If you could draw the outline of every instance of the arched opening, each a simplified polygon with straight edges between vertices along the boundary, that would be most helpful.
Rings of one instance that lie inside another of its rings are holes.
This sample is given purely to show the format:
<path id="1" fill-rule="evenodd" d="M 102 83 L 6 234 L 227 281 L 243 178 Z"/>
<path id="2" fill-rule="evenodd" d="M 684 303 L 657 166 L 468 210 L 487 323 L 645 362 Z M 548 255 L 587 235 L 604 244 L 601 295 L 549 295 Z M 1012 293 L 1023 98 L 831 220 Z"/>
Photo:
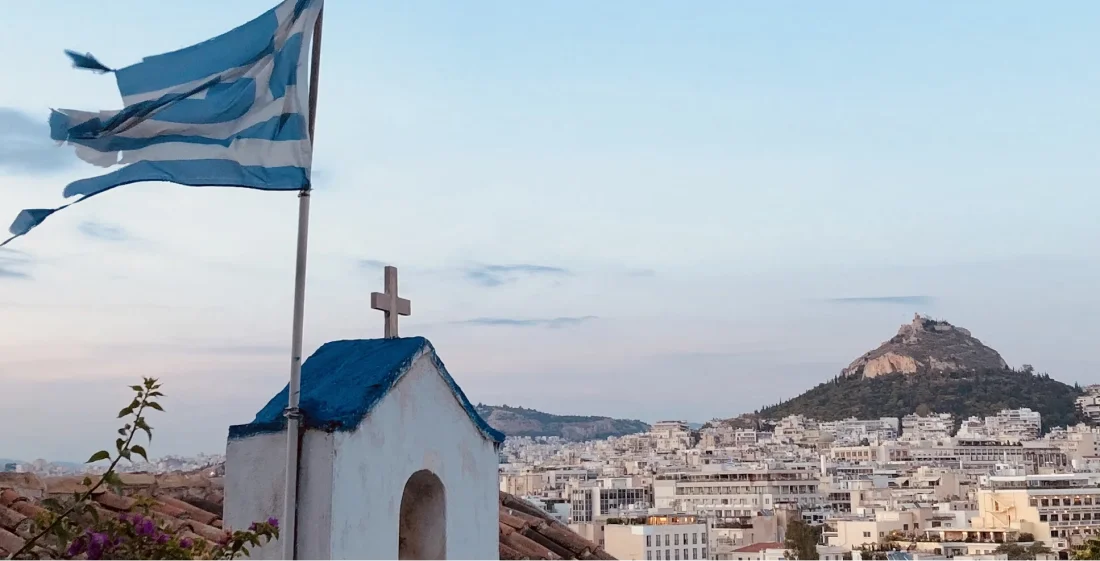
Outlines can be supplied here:
<path id="1" fill-rule="evenodd" d="M 398 559 L 421 560 L 439 560 L 446 559 L 446 514 L 445 489 L 440 479 L 429 470 L 421 470 L 412 474 L 405 485 L 400 506 L 399 539 Z"/>

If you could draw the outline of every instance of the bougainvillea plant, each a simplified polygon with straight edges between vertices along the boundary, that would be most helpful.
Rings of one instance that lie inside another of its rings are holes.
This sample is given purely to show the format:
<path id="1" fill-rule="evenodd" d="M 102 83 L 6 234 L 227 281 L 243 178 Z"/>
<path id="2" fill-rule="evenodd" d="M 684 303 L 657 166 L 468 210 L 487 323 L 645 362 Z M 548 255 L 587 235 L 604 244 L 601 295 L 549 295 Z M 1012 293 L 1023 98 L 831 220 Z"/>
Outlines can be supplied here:
<path id="1" fill-rule="evenodd" d="M 122 459 L 130 461 L 134 454 L 148 460 L 145 448 L 133 441 L 140 431 L 145 433 L 147 443 L 152 437 L 152 428 L 146 421 L 145 414 L 150 410 L 164 411 L 155 398 L 161 397 L 160 384 L 155 378 L 145 378 L 142 385 L 130 386 L 135 393 L 133 400 L 119 412 L 118 418 L 126 420 L 115 442 L 115 453 L 101 450 L 92 455 L 87 463 L 110 460 L 107 470 L 96 479 L 85 477 L 82 483 L 86 491 L 72 493 L 71 497 L 44 499 L 41 504 L 48 510 L 35 520 L 36 533 L 26 541 L 23 547 L 12 555 L 10 559 L 34 559 L 44 550 L 38 544 L 45 543 L 60 547 L 62 556 L 69 559 L 233 559 L 249 556 L 251 547 L 258 547 L 279 537 L 278 519 L 271 518 L 264 522 L 255 522 L 246 530 L 226 530 L 216 542 L 186 537 L 154 519 L 150 513 L 152 499 L 138 496 L 132 512 L 104 517 L 91 497 L 106 486 L 121 494 L 122 481 L 115 468 Z"/>

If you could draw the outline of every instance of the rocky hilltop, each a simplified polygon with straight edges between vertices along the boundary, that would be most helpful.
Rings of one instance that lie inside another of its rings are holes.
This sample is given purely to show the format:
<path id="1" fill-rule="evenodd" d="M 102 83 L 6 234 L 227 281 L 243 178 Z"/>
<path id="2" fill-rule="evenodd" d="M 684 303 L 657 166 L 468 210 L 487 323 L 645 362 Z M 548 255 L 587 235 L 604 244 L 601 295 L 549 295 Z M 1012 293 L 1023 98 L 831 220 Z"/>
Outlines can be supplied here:
<path id="1" fill-rule="evenodd" d="M 918 316 L 910 323 L 902 326 L 893 338 L 860 357 L 836 376 L 799 395 L 730 421 L 745 423 L 757 423 L 797 414 L 823 421 L 833 421 L 854 417 L 862 419 L 902 416 L 924 410 L 952 414 L 957 421 L 972 416 L 992 415 L 1003 409 L 1027 407 L 1041 413 L 1044 430 L 1077 422 L 1074 399 L 1082 392 L 1078 387 L 1065 384 L 1027 367 L 1020 370 L 1009 369 L 997 351 L 986 346 L 964 329 L 945 322 Z"/>
<path id="2" fill-rule="evenodd" d="M 479 414 L 494 428 L 510 436 L 522 437 L 556 436 L 573 441 L 580 441 L 598 439 L 647 431 L 650 427 L 646 423 L 635 420 L 613 419 L 608 417 L 590 416 L 567 416 L 555 415 L 521 407 L 497 406 L 478 404 L 476 408 Z"/>
<path id="3" fill-rule="evenodd" d="M 944 321 L 934 320 L 917 314 L 910 323 L 902 325 L 896 335 L 873 350 L 859 357 L 840 373 L 845 377 L 872 378 L 885 374 L 897 373 L 910 374 L 933 372 L 955 372 L 1001 370 L 1009 367 L 997 351 L 985 345 L 967 330 Z"/>

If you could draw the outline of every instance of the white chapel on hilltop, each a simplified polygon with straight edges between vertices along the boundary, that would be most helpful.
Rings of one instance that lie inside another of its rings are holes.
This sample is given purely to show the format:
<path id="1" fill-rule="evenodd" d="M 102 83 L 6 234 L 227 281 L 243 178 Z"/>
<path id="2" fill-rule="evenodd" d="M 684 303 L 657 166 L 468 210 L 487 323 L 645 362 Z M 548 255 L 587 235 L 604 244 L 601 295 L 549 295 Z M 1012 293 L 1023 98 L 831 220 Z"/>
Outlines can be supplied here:
<path id="1" fill-rule="evenodd" d="M 333 341 L 322 346 L 302 365 L 300 406 L 303 416 L 298 487 L 296 559 L 498 559 L 498 449 L 504 435 L 490 427 L 480 416 L 447 371 L 430 342 L 421 337 L 396 338 L 396 315 L 407 315 L 408 302 L 397 299 L 387 285 L 388 311 L 379 297 L 374 307 L 387 310 L 387 339 Z M 286 387 L 259 412 L 252 423 L 230 427 L 227 449 L 224 520 L 229 527 L 244 528 L 254 521 L 283 516 L 287 448 L 286 420 L 283 415 L 289 398 Z M 281 558 L 281 543 L 275 542 L 253 551 L 252 558 Z"/>

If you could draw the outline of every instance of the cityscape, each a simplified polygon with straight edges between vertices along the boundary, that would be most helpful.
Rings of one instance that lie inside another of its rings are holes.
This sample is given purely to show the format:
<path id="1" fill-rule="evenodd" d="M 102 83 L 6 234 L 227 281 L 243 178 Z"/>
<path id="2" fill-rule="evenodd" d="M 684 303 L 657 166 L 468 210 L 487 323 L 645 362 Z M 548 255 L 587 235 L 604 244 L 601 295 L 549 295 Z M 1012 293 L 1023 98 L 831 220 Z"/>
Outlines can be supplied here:
<path id="1" fill-rule="evenodd" d="M 36 0 L 8 3 L 0 25 L 6 88 L 0 88 L 0 367 L 0 559 L 281 559 L 755 561 L 917 561 L 1100 560 L 1100 297 L 1098 195 L 1100 3 L 860 2 L 510 2 L 263 0 L 97 3 Z"/>

